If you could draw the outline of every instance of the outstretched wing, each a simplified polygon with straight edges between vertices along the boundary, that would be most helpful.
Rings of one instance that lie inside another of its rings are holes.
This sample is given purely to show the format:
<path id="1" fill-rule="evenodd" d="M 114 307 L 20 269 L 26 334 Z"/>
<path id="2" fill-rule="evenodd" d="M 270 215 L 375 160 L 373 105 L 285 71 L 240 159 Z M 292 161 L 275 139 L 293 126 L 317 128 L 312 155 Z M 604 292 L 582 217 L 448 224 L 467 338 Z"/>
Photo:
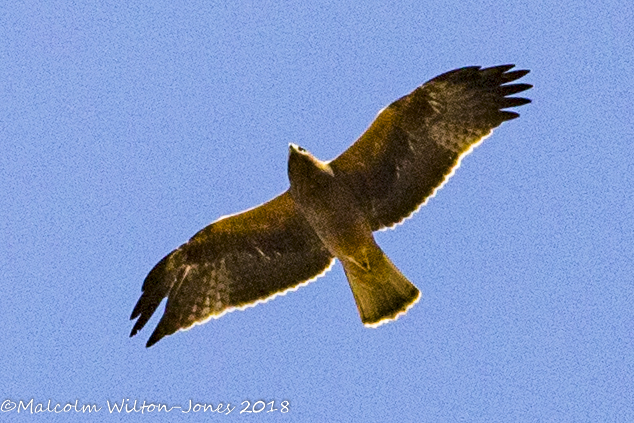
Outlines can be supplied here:
<path id="1" fill-rule="evenodd" d="M 185 329 L 214 317 L 219 317 L 229 311 L 254 305 L 296 288 L 326 271 L 334 259 L 297 209 L 288 191 L 268 202 L 239 214 L 222 218 L 200 231 L 187 242 L 162 259 L 147 276 L 142 287 L 143 292 L 132 313 L 131 320 L 138 317 L 130 336 L 134 336 L 145 325 L 164 298 L 168 298 L 164 314 L 147 343 L 148 347 L 180 329 Z"/>
<path id="2" fill-rule="evenodd" d="M 507 96 L 532 88 L 530 84 L 517 84 L 503 85 L 525 76 L 529 70 L 508 71 L 515 65 L 505 65 L 483 69 L 476 67 L 467 67 L 451 71 L 434 78 L 384 109 L 361 137 L 346 151 L 330 163 L 335 173 L 356 195 L 370 217 L 373 230 L 377 230 L 397 224 L 415 212 L 448 178 L 459 164 L 460 159 L 504 121 L 518 118 L 519 114 L 504 109 L 530 103 L 528 99 Z"/>

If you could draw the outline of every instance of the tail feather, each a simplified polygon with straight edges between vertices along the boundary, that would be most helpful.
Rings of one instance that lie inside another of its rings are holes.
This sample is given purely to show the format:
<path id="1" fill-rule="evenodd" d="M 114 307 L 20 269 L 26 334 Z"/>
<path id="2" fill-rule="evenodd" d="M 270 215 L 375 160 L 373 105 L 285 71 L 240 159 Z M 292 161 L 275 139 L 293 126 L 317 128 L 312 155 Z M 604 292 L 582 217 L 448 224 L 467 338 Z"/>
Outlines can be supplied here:
<path id="1" fill-rule="evenodd" d="M 355 299 L 363 324 L 370 327 L 376 327 L 393 320 L 406 313 L 420 298 L 420 292 L 396 267 L 380 249 L 377 247 L 369 256 L 369 269 L 365 269 L 352 261 L 342 260 L 343 266 Z"/>

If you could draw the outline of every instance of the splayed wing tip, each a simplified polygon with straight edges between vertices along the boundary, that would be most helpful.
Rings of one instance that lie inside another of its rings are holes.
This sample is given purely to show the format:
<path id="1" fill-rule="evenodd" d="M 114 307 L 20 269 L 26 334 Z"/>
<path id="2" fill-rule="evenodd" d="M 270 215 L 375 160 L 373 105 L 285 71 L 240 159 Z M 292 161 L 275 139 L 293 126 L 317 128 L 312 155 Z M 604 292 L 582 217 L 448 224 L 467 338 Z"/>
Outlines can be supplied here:
<path id="1" fill-rule="evenodd" d="M 283 296 L 290 292 L 296 291 L 323 276 L 332 268 L 335 262 L 335 258 L 332 258 L 327 267 L 320 273 L 311 278 L 285 290 L 274 293 L 267 297 L 243 305 L 226 308 L 217 314 L 213 314 L 202 320 L 195 322 L 188 326 L 177 329 L 175 332 L 169 333 L 160 333 L 156 332 L 157 328 L 148 341 L 146 347 L 150 347 L 159 341 L 164 337 L 180 331 L 187 331 L 191 329 L 195 326 L 202 325 L 212 320 L 218 319 L 229 313 L 236 311 L 242 311 L 270 301 L 280 296 Z"/>

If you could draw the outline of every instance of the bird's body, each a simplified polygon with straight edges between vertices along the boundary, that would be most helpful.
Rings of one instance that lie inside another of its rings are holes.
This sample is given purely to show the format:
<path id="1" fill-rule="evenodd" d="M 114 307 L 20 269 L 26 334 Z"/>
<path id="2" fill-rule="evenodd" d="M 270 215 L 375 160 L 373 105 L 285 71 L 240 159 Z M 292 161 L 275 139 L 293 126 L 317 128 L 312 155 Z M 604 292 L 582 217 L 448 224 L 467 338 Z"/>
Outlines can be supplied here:
<path id="1" fill-rule="evenodd" d="M 341 261 L 353 293 L 363 323 L 373 327 L 394 319 L 407 311 L 421 297 L 418 289 L 406 279 L 381 250 L 374 240 L 373 231 L 392 227 L 411 215 L 452 175 L 463 156 L 490 134 L 493 128 L 520 115 L 503 109 L 523 105 L 531 100 L 507 96 L 532 88 L 527 84 L 507 84 L 526 75 L 528 70 L 510 71 L 513 64 L 489 68 L 467 67 L 445 73 L 429 81 L 381 111 L 373 123 L 351 147 L 331 162 L 322 162 L 300 147 L 290 145 L 289 168 L 290 189 L 265 204 L 238 214 L 221 218 L 197 233 L 186 243 L 162 259 L 145 278 L 142 294 L 130 318 L 138 318 L 130 336 L 135 335 L 147 322 L 164 298 L 168 298 L 164 315 L 147 343 L 148 348 L 164 336 L 223 315 L 232 310 L 248 307 L 293 290 L 324 273 L 336 258 Z"/>
<path id="2" fill-rule="evenodd" d="M 290 194 L 301 212 L 320 239 L 333 256 L 340 258 L 349 257 L 352 261 L 360 253 L 359 249 L 373 239 L 371 227 L 356 198 L 345 186 L 339 183 L 332 170 L 328 164 L 320 161 L 304 150 L 292 145 L 289 149 L 289 167 Z"/>
<path id="3" fill-rule="evenodd" d="M 320 161 L 300 147 L 290 145 L 289 166 L 290 193 L 298 208 L 327 249 L 334 256 L 342 263 L 355 299 L 363 323 L 369 326 L 376 326 L 393 319 L 405 311 L 418 300 L 420 293 L 417 288 L 406 279 L 391 262 L 375 242 L 368 217 L 355 196 L 346 186 L 340 183 L 329 164 Z"/>

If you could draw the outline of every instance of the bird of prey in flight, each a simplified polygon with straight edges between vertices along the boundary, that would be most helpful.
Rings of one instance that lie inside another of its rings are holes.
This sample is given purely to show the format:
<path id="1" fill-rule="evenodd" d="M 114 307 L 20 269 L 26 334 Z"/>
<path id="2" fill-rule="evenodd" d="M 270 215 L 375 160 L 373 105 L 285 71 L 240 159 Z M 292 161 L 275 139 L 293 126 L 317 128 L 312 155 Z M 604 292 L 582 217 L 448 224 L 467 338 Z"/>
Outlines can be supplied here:
<path id="1" fill-rule="evenodd" d="M 392 263 L 375 242 L 372 232 L 394 226 L 410 216 L 445 183 L 459 165 L 461 159 L 503 122 L 519 117 L 518 113 L 502 110 L 530 103 L 529 99 L 509 96 L 532 88 L 529 84 L 511 83 L 526 75 L 528 70 L 512 70 L 514 64 L 486 68 L 474 66 L 457 69 L 437 76 L 382 110 L 361 137 L 340 156 L 329 162 L 320 161 L 301 147 L 290 144 L 288 165 L 289 189 L 266 203 L 240 213 L 220 218 L 194 235 L 190 240 L 163 258 L 150 272 L 143 283 L 141 295 L 130 318 L 137 319 L 129 336 L 134 336 L 148 321 L 163 299 L 168 298 L 164 313 L 147 343 L 148 348 L 168 335 L 221 316 L 230 311 L 249 307 L 296 289 L 325 273 L 337 258 L 342 263 L 363 324 L 372 328 L 399 317 L 418 301 L 421 293 Z"/>

